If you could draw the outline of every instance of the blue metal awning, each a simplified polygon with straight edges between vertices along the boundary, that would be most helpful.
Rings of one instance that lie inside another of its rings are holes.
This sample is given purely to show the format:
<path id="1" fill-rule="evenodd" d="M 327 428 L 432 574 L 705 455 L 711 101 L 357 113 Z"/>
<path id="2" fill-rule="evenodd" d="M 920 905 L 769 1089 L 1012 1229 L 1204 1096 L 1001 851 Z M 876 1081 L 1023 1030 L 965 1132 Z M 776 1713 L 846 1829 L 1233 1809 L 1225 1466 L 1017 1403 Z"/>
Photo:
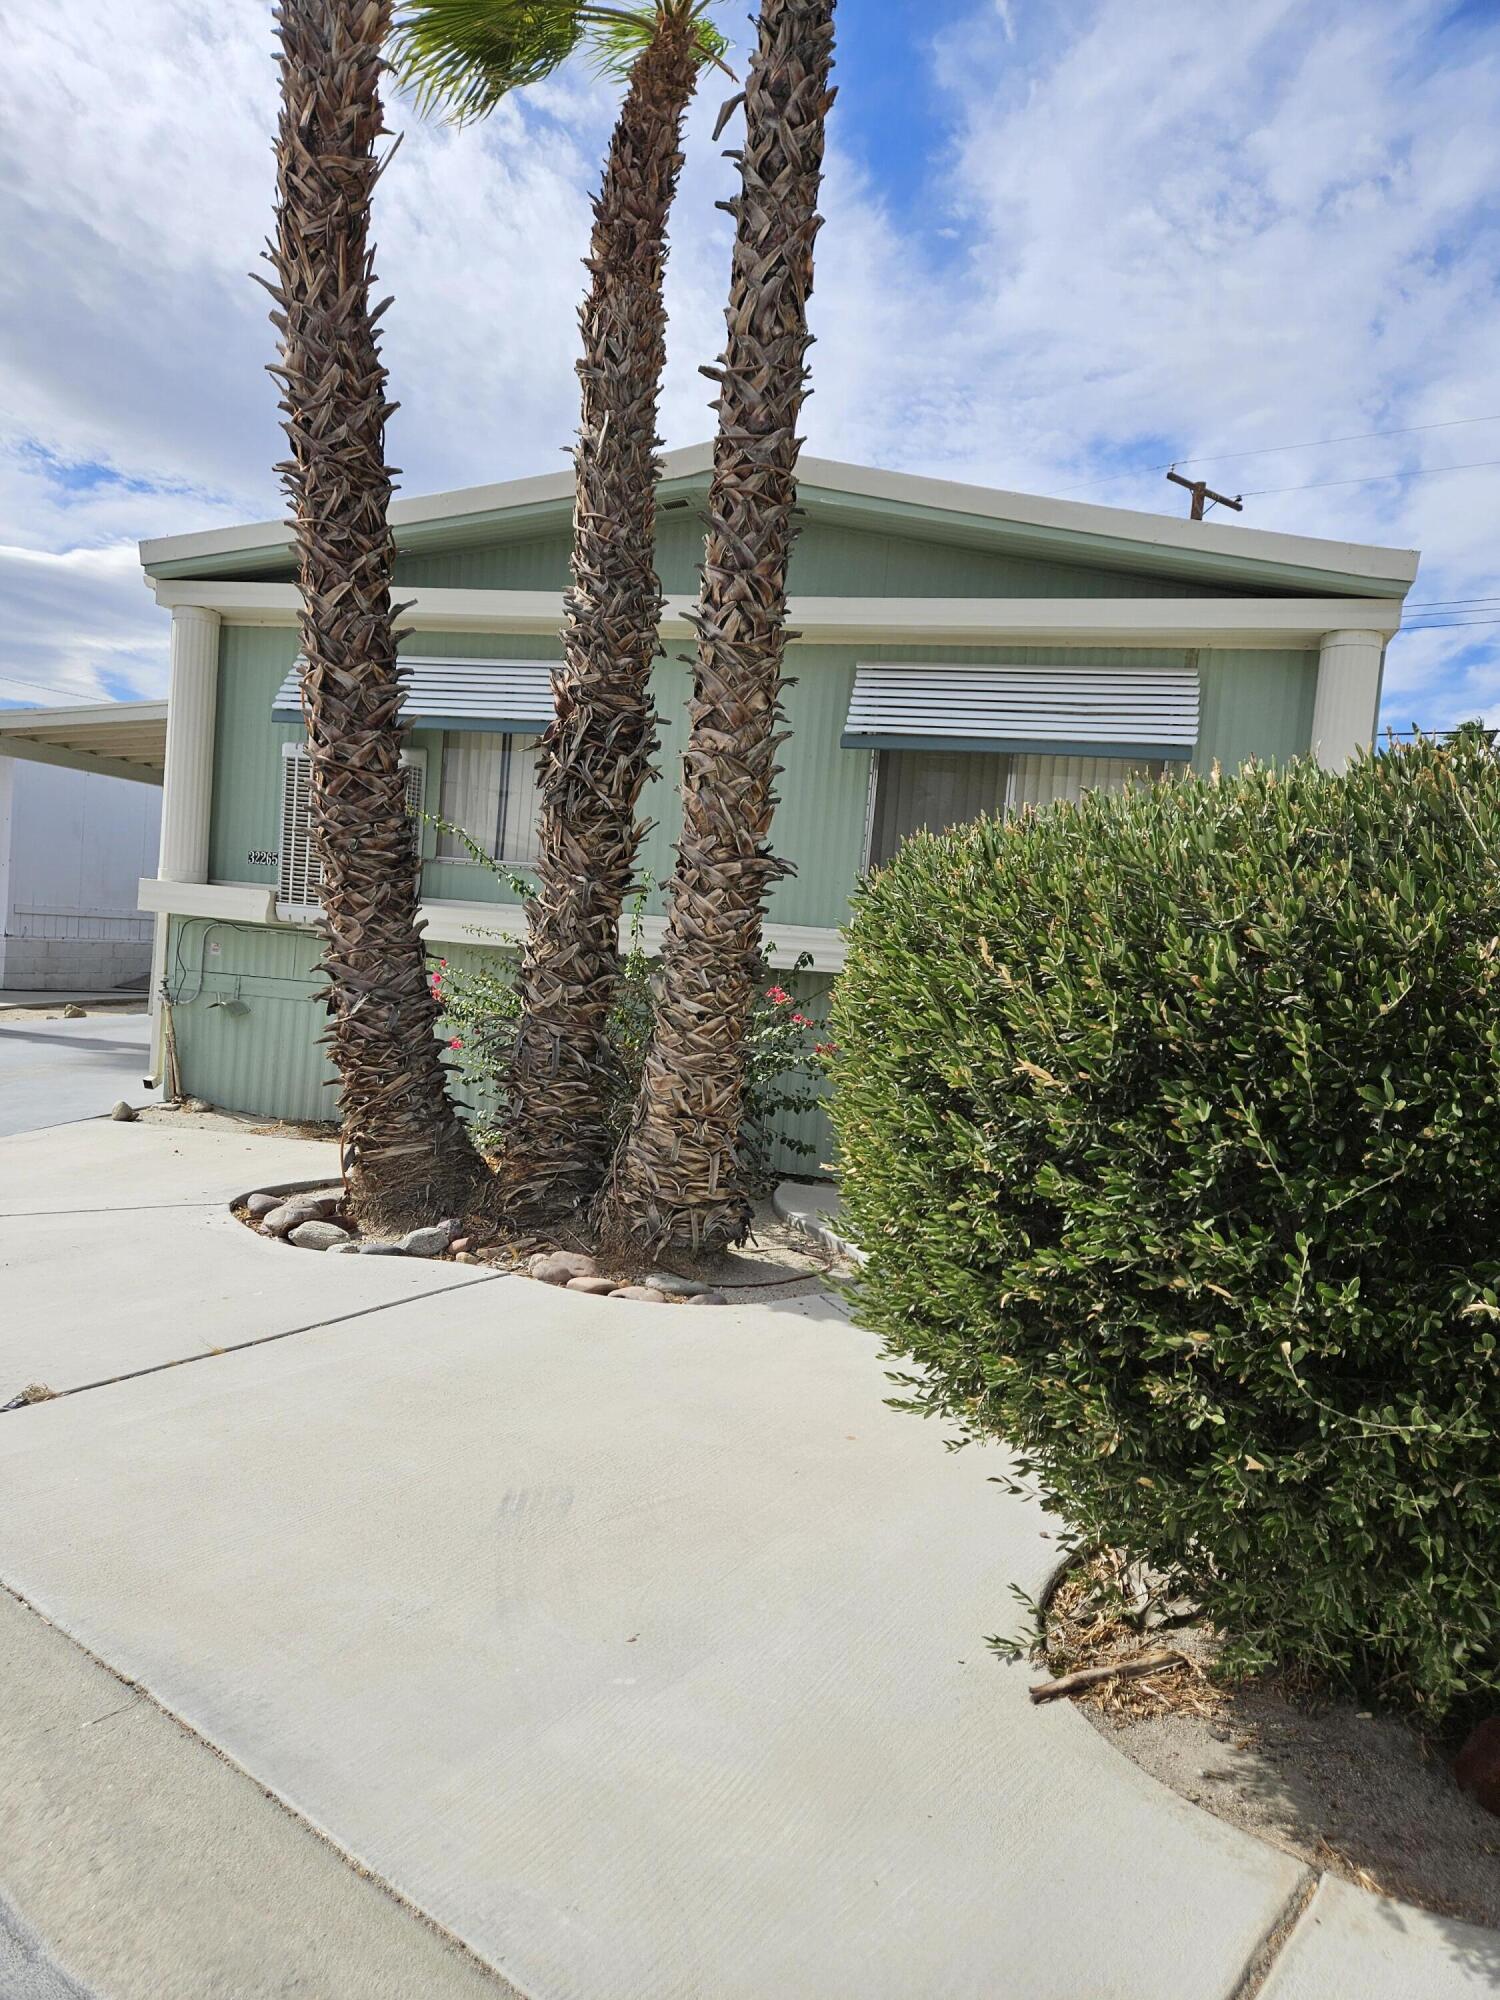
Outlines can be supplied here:
<path id="1" fill-rule="evenodd" d="M 1103 756 L 1190 761 L 1198 735 L 1199 684 L 1196 670 L 1093 667 L 1036 667 L 924 662 L 859 664 L 842 742 L 844 747 Z"/>
<path id="2" fill-rule="evenodd" d="M 552 664 L 548 662 L 496 659 L 418 657 L 402 654 L 401 663 L 406 685 L 401 717 L 410 726 L 454 730 L 478 730 L 540 735 L 553 720 Z M 301 723 L 300 660 L 287 675 L 273 700 L 272 717 L 279 722 Z"/>

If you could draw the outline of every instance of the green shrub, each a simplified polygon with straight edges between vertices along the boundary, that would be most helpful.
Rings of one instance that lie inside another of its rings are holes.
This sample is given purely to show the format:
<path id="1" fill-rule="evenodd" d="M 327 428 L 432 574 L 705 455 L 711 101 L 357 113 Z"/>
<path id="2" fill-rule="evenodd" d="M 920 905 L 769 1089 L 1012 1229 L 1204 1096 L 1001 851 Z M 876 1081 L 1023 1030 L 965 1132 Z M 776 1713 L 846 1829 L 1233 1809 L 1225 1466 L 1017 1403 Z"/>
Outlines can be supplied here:
<path id="1" fill-rule="evenodd" d="M 851 1228 L 869 1256 L 861 1317 L 917 1363 L 908 1406 L 1008 1440 L 1077 1544 L 1110 1543 L 1173 1574 L 1232 1638 L 1229 1660 L 1246 1667 L 1287 1660 L 1432 1712 L 1500 1687 L 1500 1369 L 1500 763 L 1468 732 L 1447 749 L 1425 741 L 1331 775 L 1306 764 L 1219 781 L 1191 779 L 914 840 L 860 892 L 834 1014 L 837 1125 Z"/>

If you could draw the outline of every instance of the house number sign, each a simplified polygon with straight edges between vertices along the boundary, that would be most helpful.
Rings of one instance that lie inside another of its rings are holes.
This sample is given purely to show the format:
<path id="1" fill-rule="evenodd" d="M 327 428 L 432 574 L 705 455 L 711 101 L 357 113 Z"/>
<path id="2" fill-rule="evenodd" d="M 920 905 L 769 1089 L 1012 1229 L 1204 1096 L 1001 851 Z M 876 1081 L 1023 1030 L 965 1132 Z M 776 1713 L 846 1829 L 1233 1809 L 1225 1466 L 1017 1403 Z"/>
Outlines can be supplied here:
<path id="1" fill-rule="evenodd" d="M 255 866 L 273 867 L 279 865 L 279 853 L 275 851 L 259 849 L 249 851 L 247 858 L 250 865 Z"/>

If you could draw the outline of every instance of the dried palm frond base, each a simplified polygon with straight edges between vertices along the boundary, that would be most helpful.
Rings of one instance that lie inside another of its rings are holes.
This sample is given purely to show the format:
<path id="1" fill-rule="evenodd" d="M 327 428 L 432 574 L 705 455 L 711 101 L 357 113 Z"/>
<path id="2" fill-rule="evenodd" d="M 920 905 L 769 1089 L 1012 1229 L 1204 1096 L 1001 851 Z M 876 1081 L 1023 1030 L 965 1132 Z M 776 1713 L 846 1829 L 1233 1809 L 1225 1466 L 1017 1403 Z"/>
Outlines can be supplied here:
<path id="1" fill-rule="evenodd" d="M 1320 1870 L 1448 1916 L 1500 1929 L 1500 1823 L 1458 1789 L 1447 1766 L 1452 1746 L 1428 1739 L 1403 1718 L 1375 1713 L 1287 1671 L 1232 1680 L 1217 1671 L 1221 1642 L 1187 1604 L 1164 1595 L 1159 1582 L 1109 1551 L 1081 1558 L 1063 1572 L 1043 1610 L 1037 1657 L 1055 1674 L 1106 1666 L 1169 1650 L 1184 1657 L 1171 1671 L 1095 1684 L 1071 1698 L 1096 1728 L 1133 1762 L 1191 1802 Z"/>
<path id="2" fill-rule="evenodd" d="M 825 1247 L 810 1243 L 776 1214 L 769 1200 L 755 1205 L 750 1234 L 742 1247 L 694 1256 L 680 1250 L 652 1259 L 634 1244 L 603 1246 L 581 1220 L 576 1227 L 552 1228 L 540 1233 L 496 1222 L 490 1204 L 467 1220 L 466 1229 L 481 1244 L 482 1261 L 521 1273 L 535 1256 L 546 1253 L 580 1253 L 595 1259 L 595 1269 L 620 1284 L 648 1283 L 652 1272 L 664 1272 L 735 1296 L 779 1297 L 802 1291 L 825 1289 L 828 1278 L 843 1275 L 846 1267 Z"/>

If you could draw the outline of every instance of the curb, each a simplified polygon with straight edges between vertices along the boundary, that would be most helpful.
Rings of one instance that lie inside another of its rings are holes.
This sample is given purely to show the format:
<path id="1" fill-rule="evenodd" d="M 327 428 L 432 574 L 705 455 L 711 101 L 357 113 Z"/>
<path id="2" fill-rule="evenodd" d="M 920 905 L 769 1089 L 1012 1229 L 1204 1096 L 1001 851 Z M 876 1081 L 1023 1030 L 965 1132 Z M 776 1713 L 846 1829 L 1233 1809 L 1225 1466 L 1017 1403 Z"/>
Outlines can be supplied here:
<path id="1" fill-rule="evenodd" d="M 784 1180 L 778 1183 L 772 1195 L 772 1205 L 775 1213 L 796 1235 L 857 1265 L 865 1264 L 866 1256 L 852 1241 L 838 1233 L 827 1218 L 840 1216 L 840 1209 L 837 1194 L 828 1183 L 806 1183 Z M 820 1201 L 815 1197 L 831 1192 L 833 1199 Z"/>

